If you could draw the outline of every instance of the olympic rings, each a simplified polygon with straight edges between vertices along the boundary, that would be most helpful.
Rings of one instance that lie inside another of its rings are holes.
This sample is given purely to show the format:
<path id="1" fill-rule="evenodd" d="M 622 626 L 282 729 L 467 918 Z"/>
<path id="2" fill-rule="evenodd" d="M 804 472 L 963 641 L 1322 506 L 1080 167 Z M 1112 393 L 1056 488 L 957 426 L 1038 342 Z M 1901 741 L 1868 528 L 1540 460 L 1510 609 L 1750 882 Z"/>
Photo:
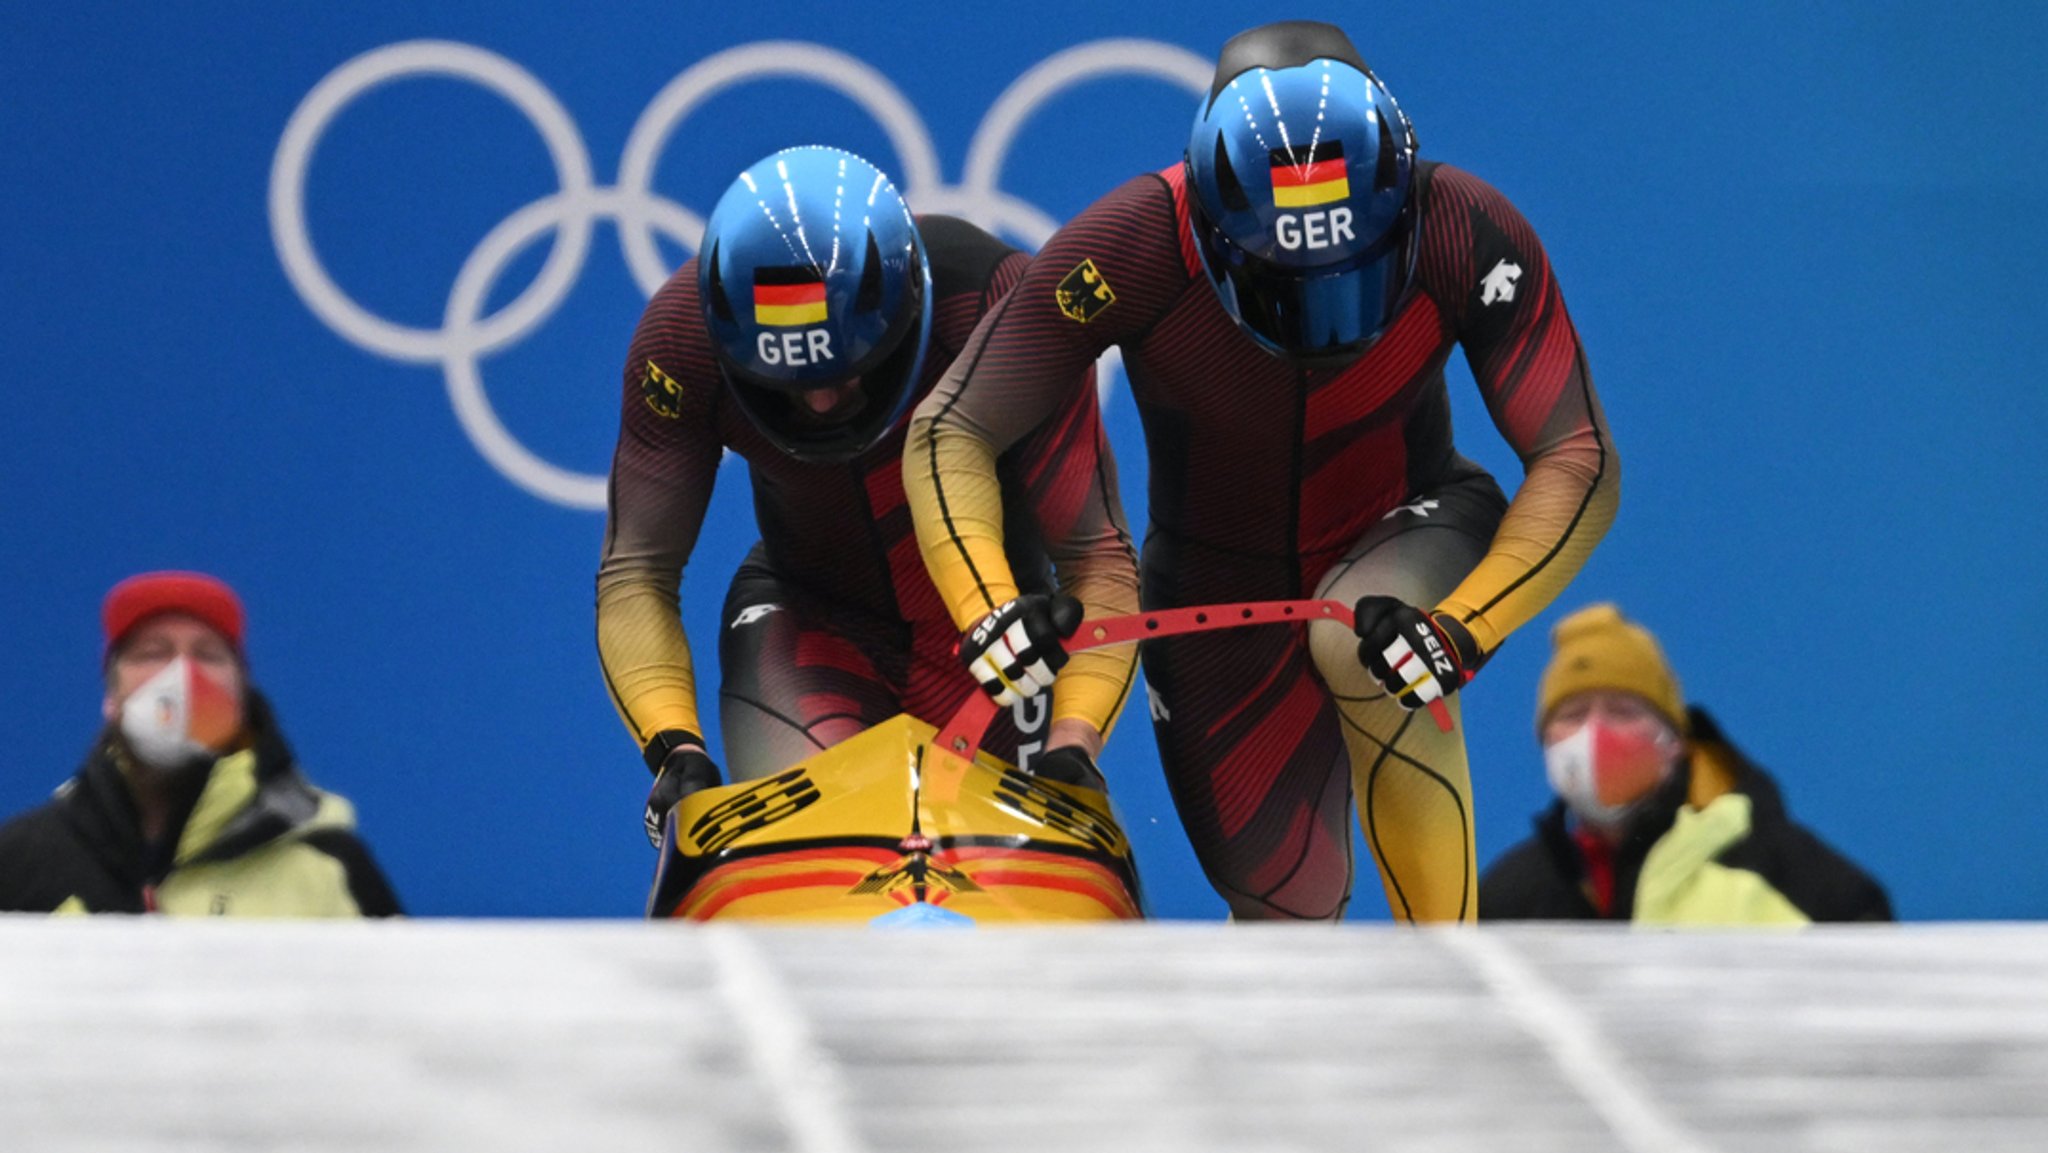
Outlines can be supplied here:
<path id="1" fill-rule="evenodd" d="M 718 52 L 680 73 L 656 94 L 627 137 L 615 186 L 597 185 L 587 147 L 573 118 L 545 85 L 515 62 L 484 49 L 452 41 L 416 40 L 379 47 L 347 61 L 314 85 L 288 120 L 272 164 L 268 201 L 273 242 L 289 280 L 311 311 L 340 337 L 371 353 L 407 363 L 440 363 L 453 410 L 475 449 L 509 481 L 539 498 L 572 508 L 603 509 L 607 477 L 568 470 L 531 452 L 500 421 L 483 386 L 480 358 L 524 341 L 554 314 L 581 275 L 597 222 L 613 222 L 635 284 L 650 298 L 672 273 L 656 242 L 656 233 L 692 252 L 702 233 L 703 216 L 652 191 L 652 177 L 668 140 L 693 111 L 724 89 L 767 78 L 807 80 L 845 95 L 875 119 L 897 152 L 904 195 L 922 211 L 951 213 L 1041 246 L 1058 226 L 1052 216 L 998 188 L 1004 161 L 1022 125 L 1065 85 L 1124 73 L 1159 79 L 1198 95 L 1207 91 L 1210 64 L 1184 49 L 1157 41 L 1113 38 L 1075 46 L 1037 63 L 1000 94 L 975 130 L 960 186 L 944 185 L 936 149 L 919 112 L 887 77 L 856 58 L 824 45 L 799 41 L 761 41 Z M 438 330 L 403 325 L 370 312 L 340 289 L 319 259 L 306 219 L 306 182 L 313 156 L 328 127 L 347 107 L 373 89 L 405 79 L 432 76 L 467 80 L 507 100 L 535 127 L 549 153 L 560 188 L 507 216 L 476 245 L 457 273 Z M 517 255 L 551 231 L 554 244 L 532 283 L 496 313 L 482 312 L 501 275 Z"/>

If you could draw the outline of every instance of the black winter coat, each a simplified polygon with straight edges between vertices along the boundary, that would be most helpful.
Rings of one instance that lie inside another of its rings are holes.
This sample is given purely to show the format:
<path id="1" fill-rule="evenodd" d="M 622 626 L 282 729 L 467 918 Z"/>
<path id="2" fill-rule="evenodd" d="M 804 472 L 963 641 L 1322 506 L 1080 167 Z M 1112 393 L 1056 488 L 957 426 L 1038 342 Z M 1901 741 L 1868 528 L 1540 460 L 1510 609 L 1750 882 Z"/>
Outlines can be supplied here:
<path id="1" fill-rule="evenodd" d="M 1868 874 L 1788 816 L 1780 791 L 1771 777 L 1734 747 L 1704 709 L 1690 708 L 1692 773 L 1677 774 L 1643 803 L 1614 854 L 1614 899 L 1610 919 L 1667 924 L 1752 924 L 1892 920 L 1892 910 L 1883 888 Z M 1591 919 L 1602 917 L 1586 892 L 1584 856 L 1568 830 L 1566 806 L 1559 800 L 1537 818 L 1535 835 L 1506 851 L 1482 875 L 1479 890 L 1480 920 Z M 1687 804 L 1694 779 L 1708 762 L 1731 786 L 1697 809 Z"/>

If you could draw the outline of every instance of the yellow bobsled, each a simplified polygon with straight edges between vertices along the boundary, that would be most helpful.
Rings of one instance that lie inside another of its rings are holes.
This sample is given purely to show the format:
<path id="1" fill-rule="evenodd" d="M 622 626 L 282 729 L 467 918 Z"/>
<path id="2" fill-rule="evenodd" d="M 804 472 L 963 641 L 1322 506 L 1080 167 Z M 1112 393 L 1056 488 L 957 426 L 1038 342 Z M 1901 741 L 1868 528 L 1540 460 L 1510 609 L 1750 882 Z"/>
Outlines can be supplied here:
<path id="1" fill-rule="evenodd" d="M 898 716 L 765 779 L 706 790 L 686 797 L 671 814 L 648 911 L 655 918 L 870 922 L 889 924 L 1130 920 L 1141 916 L 1138 879 L 1129 844 L 1101 792 L 1042 780 L 978 750 L 980 739 L 998 706 L 977 691 L 942 730 L 909 715 Z M 1069 652 L 1195 632 L 1260 625 L 1303 625 L 1320 619 L 1350 627 L 1353 610 L 1333 601 L 1296 600 L 1170 609 L 1085 622 L 1065 646 Z M 1429 702 L 1436 722 L 1449 732 L 1450 716 L 1440 700 Z"/>
<path id="2" fill-rule="evenodd" d="M 935 726 L 902 714 L 770 777 L 693 793 L 671 815 L 649 906 L 652 917 L 933 924 L 1118 920 L 1140 917 L 1139 885 L 1129 844 L 1101 792 L 1038 779 L 966 743 L 941 748 Z"/>

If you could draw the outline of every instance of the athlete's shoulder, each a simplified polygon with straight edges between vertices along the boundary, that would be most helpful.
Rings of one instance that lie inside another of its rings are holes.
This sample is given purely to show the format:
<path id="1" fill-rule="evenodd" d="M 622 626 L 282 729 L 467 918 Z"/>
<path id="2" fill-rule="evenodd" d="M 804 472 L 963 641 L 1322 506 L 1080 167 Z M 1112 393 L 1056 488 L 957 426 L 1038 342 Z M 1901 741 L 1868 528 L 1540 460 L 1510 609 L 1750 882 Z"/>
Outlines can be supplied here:
<path id="1" fill-rule="evenodd" d="M 1107 238 L 1141 242 L 1150 237 L 1170 237 L 1175 227 L 1177 194 L 1165 171 L 1142 173 L 1130 178 L 1092 202 L 1074 216 L 1055 234 L 1054 241 L 1069 240 L 1078 233 L 1098 240 Z"/>
<path id="2" fill-rule="evenodd" d="M 1418 168 L 1420 251 L 1418 278 L 1423 286 L 1456 316 L 1470 316 L 1476 307 L 1503 301 L 1521 301 L 1515 307 L 1489 309 L 1486 314 L 1499 320 L 1525 312 L 1525 305 L 1545 299 L 1551 285 L 1547 254 L 1534 229 L 1507 197 L 1479 176 L 1448 164 L 1427 163 Z M 1515 283 L 1486 282 L 1482 278 L 1495 268 Z"/>
<path id="3" fill-rule="evenodd" d="M 1429 226 L 1432 217 L 1440 219 L 1454 215 L 1467 222 L 1476 216 L 1487 218 L 1501 227 L 1527 228 L 1522 215 L 1506 195 L 1484 179 L 1466 170 L 1441 162 L 1424 162 L 1418 166 L 1418 184 L 1425 227 Z"/>
<path id="4" fill-rule="evenodd" d="M 697 261 L 693 258 L 676 271 L 649 301 L 634 332 L 625 368 L 629 408 L 674 422 L 695 414 L 708 415 L 716 406 L 720 380 L 697 284 Z"/>
<path id="5" fill-rule="evenodd" d="M 694 331 L 702 333 L 704 326 L 697 283 L 697 258 L 692 257 L 668 277 L 648 300 L 639 321 L 639 332 L 645 334 L 678 334 Z"/>
<path id="6" fill-rule="evenodd" d="M 1417 187 L 1421 189 L 1427 203 L 1444 200 L 1467 204 L 1486 197 L 1499 197 L 1499 193 L 1492 185 L 1470 171 L 1444 162 L 1423 160 L 1418 162 L 1416 169 Z"/>
<path id="7" fill-rule="evenodd" d="M 1192 248 L 1187 244 L 1186 203 L 1179 186 L 1179 166 L 1135 176 L 1096 200 L 1059 230 L 1039 257 L 1065 273 L 1077 259 L 1086 259 L 1107 272 L 1113 265 L 1126 281 L 1134 279 L 1160 285 L 1184 283 Z"/>
<path id="8" fill-rule="evenodd" d="M 1018 251 L 977 225 L 957 217 L 940 214 L 924 214 L 917 217 L 918 228 L 931 268 L 934 295 L 941 298 L 962 293 L 981 293 L 996 279 L 998 268 Z"/>
<path id="9" fill-rule="evenodd" d="M 704 358 L 708 366 L 711 346 L 697 282 L 697 259 L 692 257 L 656 291 L 644 310 L 634 336 L 634 347 L 639 354 L 658 357 L 666 364 L 675 360 L 674 368 L 684 368 L 697 359 Z"/>
<path id="10" fill-rule="evenodd" d="M 1136 231 L 1150 230 L 1165 233 L 1177 229 L 1177 219 L 1185 213 L 1184 165 L 1177 163 L 1163 169 L 1141 173 L 1130 178 L 1091 204 L 1084 215 L 1113 217 Z"/>

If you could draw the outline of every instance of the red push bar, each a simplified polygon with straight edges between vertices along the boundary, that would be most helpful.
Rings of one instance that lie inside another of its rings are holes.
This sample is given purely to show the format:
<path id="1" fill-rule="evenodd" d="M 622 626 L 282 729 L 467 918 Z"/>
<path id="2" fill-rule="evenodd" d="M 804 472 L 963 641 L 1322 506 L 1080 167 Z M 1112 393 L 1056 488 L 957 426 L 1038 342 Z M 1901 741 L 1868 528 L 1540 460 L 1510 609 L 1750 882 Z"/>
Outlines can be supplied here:
<path id="1" fill-rule="evenodd" d="M 1326 619 L 1349 628 L 1353 623 L 1352 607 L 1334 600 L 1303 600 L 1254 602 L 1175 609 L 1085 621 L 1064 647 L 1072 653 L 1142 640 L 1264 624 L 1302 623 Z M 999 708 L 984 692 L 972 693 L 936 738 L 938 746 L 970 760 L 977 753 L 980 739 Z M 1454 726 L 1444 699 L 1429 701 L 1427 707 L 1440 732 L 1451 732 Z"/>

